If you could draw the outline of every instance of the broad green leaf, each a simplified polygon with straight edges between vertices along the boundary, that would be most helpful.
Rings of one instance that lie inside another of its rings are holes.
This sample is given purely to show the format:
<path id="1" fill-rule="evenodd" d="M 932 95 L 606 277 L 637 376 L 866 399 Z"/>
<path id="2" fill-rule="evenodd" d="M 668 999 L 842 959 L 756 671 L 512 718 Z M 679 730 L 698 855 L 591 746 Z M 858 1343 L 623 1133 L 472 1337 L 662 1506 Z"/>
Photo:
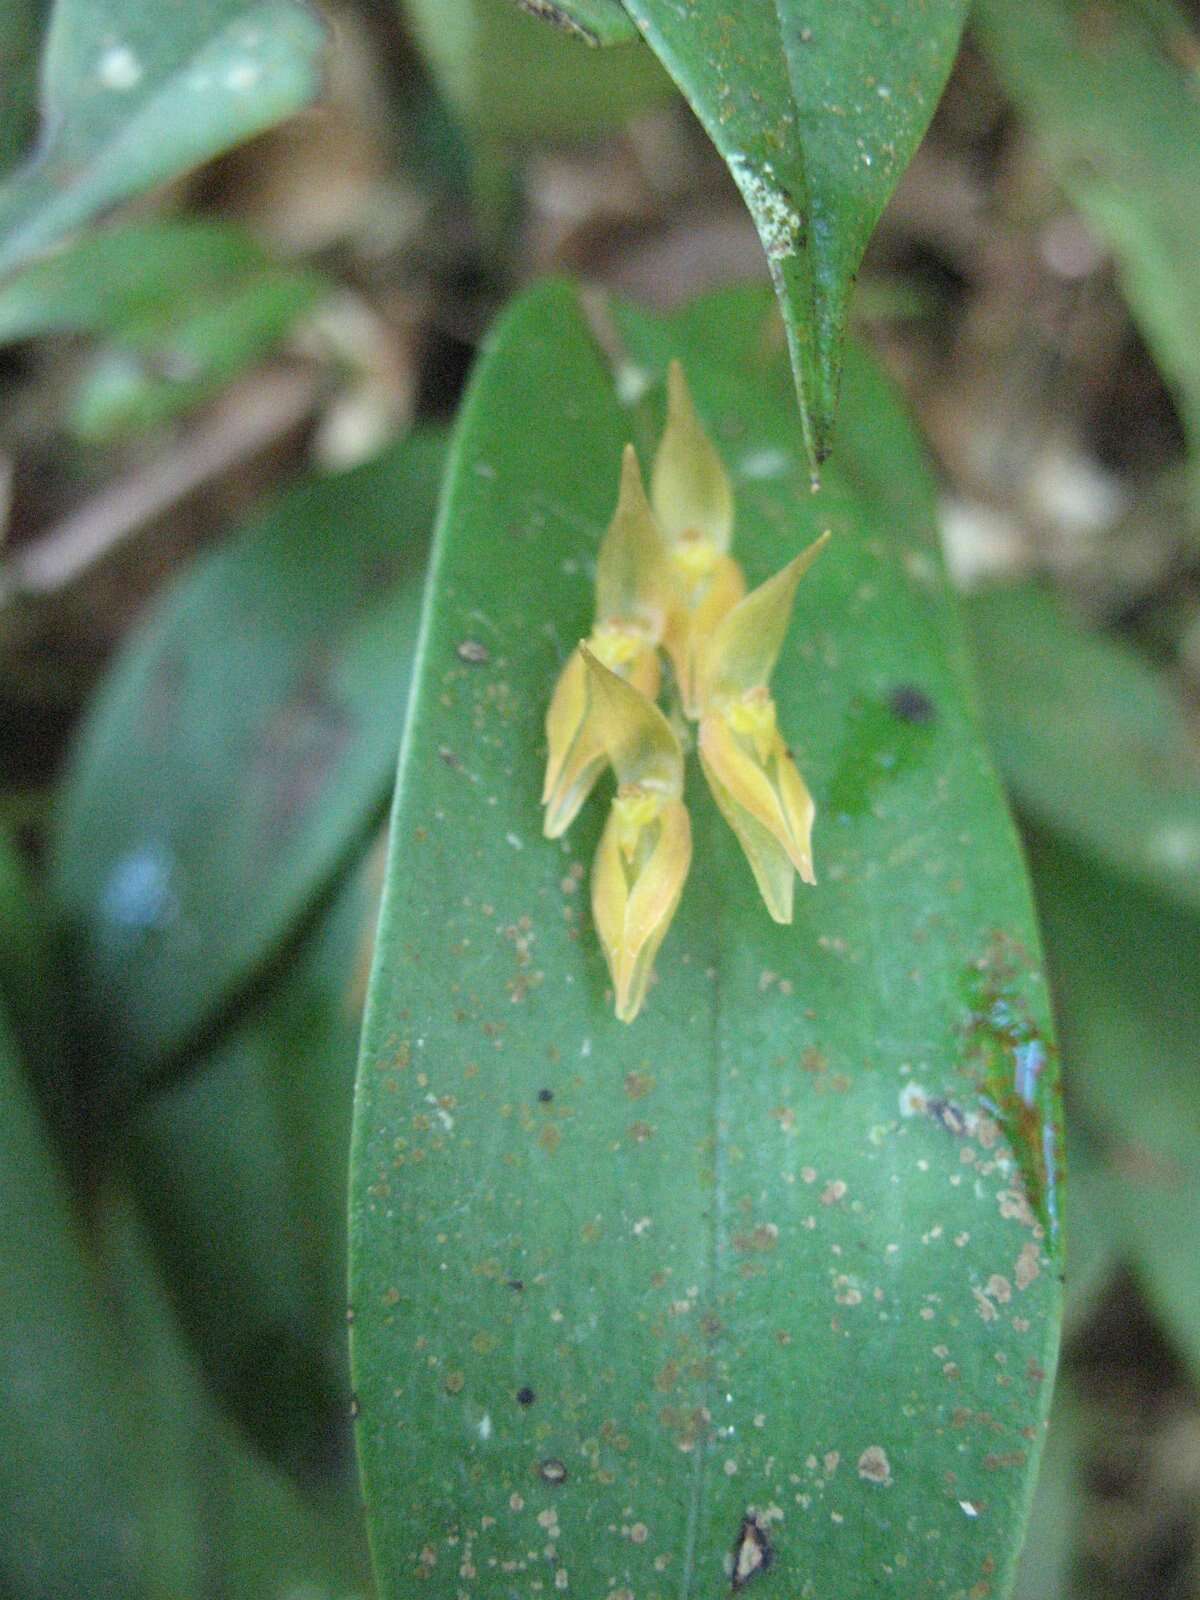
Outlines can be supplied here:
<path id="1" fill-rule="evenodd" d="M 766 293 L 733 291 L 662 322 L 618 304 L 610 312 L 645 398 L 628 411 L 572 288 L 549 284 L 521 299 L 489 340 L 461 416 L 451 457 L 399 779 L 385 898 L 360 1065 L 351 1189 L 352 1364 L 369 1523 L 382 1596 L 456 1596 L 460 1588 L 692 1598 L 727 1593 L 731 1574 L 779 1596 L 1007 1592 L 1032 1485 L 1058 1337 L 1057 1131 L 1054 1060 L 1031 907 L 1017 845 L 964 685 L 963 649 L 937 553 L 930 485 L 894 397 L 860 352 L 848 364 L 842 452 L 815 497 L 797 436 L 785 345 Z M 661 429 L 665 369 L 676 355 L 736 485 L 734 549 L 757 584 L 829 526 L 834 541 L 805 580 L 774 682 L 781 724 L 817 800 L 817 887 L 799 894 L 794 926 L 775 926 L 690 757 L 694 865 L 643 1013 L 631 1027 L 615 1021 L 582 878 L 606 810 L 598 793 L 561 842 L 541 838 L 543 715 L 563 658 L 590 625 L 592 564 L 615 500 L 622 446 L 632 437 L 646 463 Z"/>
<path id="2" fill-rule="evenodd" d="M 595 46 L 610 46 L 633 42 L 638 38 L 637 29 L 619 0 L 516 0 L 516 4 L 531 15 L 551 23 Z"/>
<path id="3" fill-rule="evenodd" d="M 992 742 L 1001 770 L 1022 807 L 1041 824 L 1054 828 L 1116 870 L 1200 912 L 1200 757 L 1182 704 L 1164 679 L 1127 645 L 1070 619 L 1060 603 L 1040 587 L 1026 585 L 982 591 L 967 603 Z"/>
<path id="4" fill-rule="evenodd" d="M 346 474 L 309 480 L 182 580 L 121 656 L 84 726 L 63 794 L 52 877 L 56 900 L 73 944 L 96 1045 L 111 1052 L 100 1067 L 127 1084 L 159 1068 L 218 1016 L 276 951 L 358 842 L 385 800 L 405 704 L 425 556 L 440 470 L 441 435 L 409 436 L 374 462 Z"/>
<path id="5" fill-rule="evenodd" d="M 414 33 L 454 111 L 477 140 L 503 145 L 558 139 L 580 139 L 617 126 L 641 109 L 670 96 L 671 86 L 652 55 L 636 40 L 601 51 L 587 48 L 577 37 L 550 29 L 509 0 L 403 0 Z"/>
<path id="6" fill-rule="evenodd" d="M 127 1132 L 127 1178 L 185 1331 L 213 1390 L 267 1458 L 307 1485 L 343 1474 L 349 1457 L 349 1388 L 345 1360 L 345 1199 L 354 1067 L 382 864 L 379 853 L 352 873 L 332 905 L 247 1015 L 192 1067 L 185 1080 L 160 1090 L 132 1116 Z"/>
<path id="7" fill-rule="evenodd" d="M 885 204 L 928 125 L 955 55 L 967 0 L 927 0 L 918 7 L 892 0 L 841 0 L 838 5 L 814 6 L 810 0 L 690 0 L 622 0 L 647 40 L 665 64 L 731 170 L 759 231 L 784 316 L 810 457 L 816 468 L 831 448 L 850 296 L 865 248 Z"/>
<path id="8" fill-rule="evenodd" d="M 1105 7 L 1102 14 L 1069 0 L 977 0 L 972 20 L 1006 88 L 1029 123 L 1059 184 L 1115 255 L 1130 308 L 1159 367 L 1174 392 L 1193 457 L 1196 506 L 1200 509 L 1200 195 L 1200 104 L 1195 67 L 1169 51 L 1171 33 L 1148 7 L 1125 3 Z"/>
<path id="9" fill-rule="evenodd" d="M 1200 1300 L 1200 1264 L 1195 1245 L 1200 1229 L 1200 1193 L 1195 1154 L 1200 1136 L 1200 1084 L 1196 1072 L 1196 1041 L 1200 1034 L 1200 919 L 1112 876 L 1063 840 L 1047 835 L 1031 837 L 1031 862 L 1075 1112 L 1094 1150 L 1090 1187 L 1119 1255 L 1134 1272 L 1194 1374 L 1200 1375 L 1200 1334 L 1195 1313 Z"/>
<path id="10" fill-rule="evenodd" d="M 320 58 L 327 35 L 317 13 L 299 0 L 194 0 L 165 7 L 156 0 L 55 0 L 43 53 L 41 79 L 42 138 L 26 165 L 0 186 L 0 272 L 21 265 L 94 216 L 181 173 L 282 120 L 314 99 L 321 88 Z"/>
<path id="11" fill-rule="evenodd" d="M 132 1418 L 111 1328 L 85 1258 L 65 1182 L 18 1058 L 7 1019 L 0 1009 L 0 1206 L 7 1221 L 0 1231 L 0 1521 L 0 1587 L 7 1600 L 134 1600 L 149 1593 L 143 1570 L 141 1505 L 138 1499 Z"/>

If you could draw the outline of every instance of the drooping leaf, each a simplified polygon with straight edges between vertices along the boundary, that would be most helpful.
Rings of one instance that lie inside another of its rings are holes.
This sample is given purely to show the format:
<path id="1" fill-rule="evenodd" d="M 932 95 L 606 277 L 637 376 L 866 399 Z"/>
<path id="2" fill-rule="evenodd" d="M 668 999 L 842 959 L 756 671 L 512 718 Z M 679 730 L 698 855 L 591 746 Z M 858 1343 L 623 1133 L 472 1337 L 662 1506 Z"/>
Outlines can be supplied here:
<path id="1" fill-rule="evenodd" d="M 967 603 L 991 738 L 1002 772 L 1022 807 L 1042 825 L 1052 827 L 1114 869 L 1200 912 L 1200 757 L 1183 708 L 1165 680 L 1127 645 L 1073 620 L 1048 592 L 1031 584 L 980 592 Z"/>
<path id="2" fill-rule="evenodd" d="M 53 879 L 56 901 L 73 942 L 96 1051 L 109 1050 L 102 1069 L 127 1085 L 153 1071 L 197 1035 L 272 957 L 360 840 L 385 800 L 404 711 L 428 535 L 440 472 L 441 435 L 411 435 L 374 462 L 344 475 L 312 479 L 186 576 L 126 650 L 96 701 L 76 750 L 60 810 Z"/>
<path id="3" fill-rule="evenodd" d="M 622 0 L 684 94 L 736 180 L 761 236 L 784 318 L 810 455 L 815 467 L 830 452 L 850 297 L 867 242 L 894 187 L 926 129 L 955 55 L 967 0 L 928 0 L 919 7 L 892 0 L 841 0 L 838 5 L 816 6 L 809 0 L 690 0 Z"/>
<path id="4" fill-rule="evenodd" d="M 0 1520 L 0 1589 L 12 1600 L 40 1600 L 51 1595 L 68 1600 L 136 1600 L 151 1593 L 145 1573 L 130 1396 L 120 1367 L 115 1339 L 83 1251 L 66 1184 L 15 1049 L 7 1019 L 0 1008 L 0 1204 L 7 1222 L 0 1230 Z"/>
<path id="5" fill-rule="evenodd" d="M 700 1598 L 752 1584 L 763 1595 L 1006 1591 L 1021 1538 L 1054 1361 L 1058 1313 L 1056 1075 L 1028 892 L 1011 826 L 964 685 L 963 651 L 936 549 L 930 488 L 909 429 L 877 371 L 856 351 L 848 367 L 842 452 L 816 497 L 799 447 L 784 343 L 766 294 L 731 292 L 666 321 L 612 307 L 646 398 L 628 412 L 572 289 L 550 284 L 519 301 L 487 344 L 455 436 L 400 773 L 388 874 L 360 1068 L 351 1200 L 352 1361 L 366 1499 L 381 1596 L 455 1596 L 462 1585 Z M 664 375 L 672 355 L 681 358 L 704 422 L 728 460 L 738 501 L 734 546 L 754 585 L 829 526 L 834 542 L 807 578 L 773 686 L 794 753 L 817 798 L 816 887 L 799 893 L 792 927 L 774 925 L 691 760 L 693 869 L 641 1017 L 617 1022 L 582 882 L 606 808 L 598 793 L 561 842 L 539 837 L 543 712 L 561 663 L 591 619 L 590 567 L 609 517 L 621 447 L 632 437 L 646 461 L 661 428 Z"/>
<path id="6" fill-rule="evenodd" d="M 1178 14 L 1172 27 L 1163 6 L 1157 19 L 1150 7 L 1124 3 L 1096 9 L 1071 0 L 977 0 L 972 19 L 1005 87 L 1032 128 L 1058 183 L 1115 255 L 1129 307 L 1160 369 L 1173 390 L 1191 447 L 1195 504 L 1200 512 L 1200 197 L 1200 167 L 1193 156 L 1200 145 L 1200 100 L 1196 94 L 1195 34 Z"/>
<path id="7" fill-rule="evenodd" d="M 318 94 L 325 29 L 316 12 L 299 0 L 195 0 L 165 7 L 156 0 L 54 0 L 40 71 L 42 135 L 30 159 L 0 187 L 0 273 L 23 264 L 77 227 L 117 203 L 156 186 L 269 127 L 306 105 Z"/>
<path id="8" fill-rule="evenodd" d="M 1194 1243 L 1200 1226 L 1200 1190 L 1194 1157 L 1200 1135 L 1200 1085 L 1196 1072 L 1196 1040 L 1200 1033 L 1200 918 L 1114 877 L 1063 839 L 1042 833 L 1031 837 L 1031 862 L 1074 1106 L 1091 1148 L 1089 1184 L 1118 1256 L 1133 1270 L 1193 1373 L 1200 1374 L 1200 1338 L 1194 1309 L 1200 1300 L 1200 1268 Z"/>
<path id="9" fill-rule="evenodd" d="M 345 1189 L 355 1060 L 382 863 L 379 854 L 351 874 L 332 905 L 246 1016 L 194 1064 L 185 1080 L 161 1090 L 136 1112 L 127 1131 L 127 1178 L 185 1330 L 213 1390 L 266 1456 L 305 1485 L 337 1478 L 349 1457 L 349 1389 L 345 1358 Z"/>

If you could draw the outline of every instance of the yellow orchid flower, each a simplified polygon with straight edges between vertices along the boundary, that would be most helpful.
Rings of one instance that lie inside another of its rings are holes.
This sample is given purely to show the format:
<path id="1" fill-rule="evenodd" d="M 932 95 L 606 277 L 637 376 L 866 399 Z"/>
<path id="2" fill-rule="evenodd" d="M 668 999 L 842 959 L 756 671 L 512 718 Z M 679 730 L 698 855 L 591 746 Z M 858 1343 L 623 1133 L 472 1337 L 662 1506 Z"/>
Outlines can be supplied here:
<path id="1" fill-rule="evenodd" d="M 598 552 L 595 623 L 588 643 L 594 655 L 614 673 L 634 684 L 651 702 L 657 695 L 661 678 L 657 650 L 664 633 L 670 601 L 670 579 L 663 542 L 648 501 L 633 446 L 625 446 L 616 511 Z M 563 668 L 549 706 L 545 723 L 549 749 L 542 799 L 545 837 L 557 838 L 568 828 L 604 769 L 608 757 L 595 720 L 589 713 L 590 700 L 583 657 L 575 650 Z"/>
<path id="2" fill-rule="evenodd" d="M 716 803 L 738 838 L 772 918 L 781 924 L 792 921 L 795 873 L 806 883 L 815 883 L 810 842 L 815 806 L 778 729 L 775 705 L 768 684 L 786 633 L 797 586 L 830 537 L 825 533 L 777 574 L 742 599 L 726 616 L 704 644 L 698 675 L 701 763 Z"/>
<path id="3" fill-rule="evenodd" d="M 740 566 L 728 553 L 733 530 L 734 505 L 731 481 L 697 414 L 679 361 L 669 364 L 667 421 L 652 469 L 651 500 L 666 539 L 675 581 L 675 597 L 662 643 L 671 657 L 686 714 L 694 718 L 698 712 L 697 668 L 700 643 L 745 595 L 745 581 Z"/>
<path id="4" fill-rule="evenodd" d="M 579 649 L 606 753 L 616 772 L 618 787 L 593 865 L 591 910 L 612 978 L 618 1019 L 631 1023 L 642 1007 L 656 956 L 677 909 L 692 858 L 689 816 L 682 801 L 684 761 L 681 743 L 663 713 L 637 688 L 605 667 L 585 643 Z"/>

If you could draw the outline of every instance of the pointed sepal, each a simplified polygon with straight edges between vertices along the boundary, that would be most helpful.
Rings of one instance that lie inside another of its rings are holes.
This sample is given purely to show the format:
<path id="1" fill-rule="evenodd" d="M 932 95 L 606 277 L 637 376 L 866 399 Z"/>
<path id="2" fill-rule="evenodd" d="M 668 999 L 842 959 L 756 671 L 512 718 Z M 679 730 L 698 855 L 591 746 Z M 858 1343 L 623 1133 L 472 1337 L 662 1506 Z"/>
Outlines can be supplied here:
<path id="1" fill-rule="evenodd" d="M 787 632 L 799 583 L 826 545 L 831 535 L 827 531 L 784 567 L 730 608 L 705 640 L 698 672 L 698 695 L 703 710 L 767 687 Z"/>
<path id="2" fill-rule="evenodd" d="M 667 369 L 668 404 L 666 426 L 656 454 L 651 476 L 651 500 L 670 547 L 685 543 L 709 547 L 714 557 L 729 551 L 734 519 L 733 491 L 726 469 L 696 412 L 680 363 L 674 359 Z"/>
<path id="3" fill-rule="evenodd" d="M 596 621 L 639 625 L 654 644 L 662 639 L 672 598 L 672 578 L 665 543 L 645 491 L 637 455 L 632 445 L 626 445 L 622 460 L 617 507 L 598 552 L 596 583 Z"/>

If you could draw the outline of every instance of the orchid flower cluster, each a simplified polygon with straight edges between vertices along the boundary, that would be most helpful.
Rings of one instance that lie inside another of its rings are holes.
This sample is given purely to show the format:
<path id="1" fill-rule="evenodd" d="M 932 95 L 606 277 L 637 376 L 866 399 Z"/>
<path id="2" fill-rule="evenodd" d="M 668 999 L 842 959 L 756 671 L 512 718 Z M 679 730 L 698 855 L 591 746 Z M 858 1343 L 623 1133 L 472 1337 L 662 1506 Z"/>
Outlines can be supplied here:
<path id="1" fill-rule="evenodd" d="M 825 534 L 768 581 L 748 594 L 742 569 L 729 552 L 734 520 L 733 490 L 721 459 L 698 417 L 678 361 L 668 371 L 668 418 L 652 468 L 649 499 L 632 444 L 624 449 L 616 511 L 597 555 L 595 624 L 559 676 L 546 718 L 549 752 L 543 795 L 545 835 L 555 839 L 565 832 L 608 765 L 615 770 L 617 789 L 592 868 L 592 914 L 612 977 L 618 1018 L 631 1023 L 642 1007 L 656 956 L 680 901 L 691 860 L 691 829 L 684 801 L 684 747 L 676 727 L 656 704 L 662 681 L 660 649 L 671 662 L 683 715 L 699 725 L 698 754 L 713 797 L 737 837 L 773 919 L 791 923 L 795 876 L 814 884 L 811 845 L 814 804 L 779 732 L 769 681 L 786 633 L 798 583 L 829 537 Z"/>

